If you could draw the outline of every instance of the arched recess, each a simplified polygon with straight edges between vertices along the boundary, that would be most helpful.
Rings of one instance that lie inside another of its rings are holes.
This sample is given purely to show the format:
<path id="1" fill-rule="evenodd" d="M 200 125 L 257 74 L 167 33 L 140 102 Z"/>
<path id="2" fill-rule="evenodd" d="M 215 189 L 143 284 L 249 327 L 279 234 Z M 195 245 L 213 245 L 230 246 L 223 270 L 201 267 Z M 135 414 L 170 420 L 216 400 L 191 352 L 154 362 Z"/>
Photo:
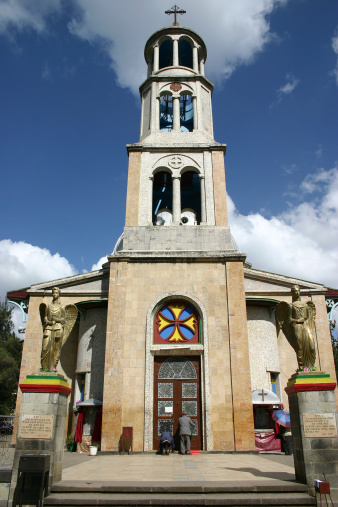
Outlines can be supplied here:
<path id="1" fill-rule="evenodd" d="M 159 170 L 154 174 L 153 181 L 153 189 L 152 218 L 153 224 L 156 224 L 157 218 L 159 211 L 167 210 L 172 212 L 173 190 L 171 173 L 167 171 Z"/>
<path id="2" fill-rule="evenodd" d="M 180 96 L 180 128 L 182 132 L 192 132 L 194 128 L 194 113 L 192 95 L 189 93 L 182 93 Z"/>
<path id="3" fill-rule="evenodd" d="M 191 42 L 185 38 L 180 38 L 178 43 L 179 61 L 179 65 L 182 66 L 187 67 L 192 69 L 193 67 L 193 51 Z"/>
<path id="4" fill-rule="evenodd" d="M 173 40 L 170 38 L 164 40 L 160 43 L 159 52 L 159 69 L 165 68 L 173 65 Z"/>
<path id="5" fill-rule="evenodd" d="M 196 221 L 198 225 L 201 220 L 201 185 L 199 175 L 197 172 L 188 169 L 183 172 L 181 176 L 181 206 L 182 214 L 185 210 L 189 210 L 194 212 L 196 216 Z"/>
<path id="6" fill-rule="evenodd" d="M 145 417 L 144 440 L 144 450 L 149 451 L 153 449 L 153 420 L 154 398 L 154 360 L 155 356 L 184 356 L 186 357 L 199 355 L 201 364 L 201 390 L 203 449 L 208 450 L 212 449 L 210 409 L 210 390 L 209 369 L 208 346 L 208 322 L 206 310 L 203 304 L 196 298 L 186 293 L 180 292 L 168 292 L 160 296 L 152 303 L 147 312 L 146 333 L 146 361 L 145 384 Z M 186 345 L 182 348 L 176 344 L 154 344 L 154 317 L 161 305 L 171 300 L 182 300 L 193 305 L 199 314 L 200 320 L 200 329 L 203 336 L 203 343 Z"/>
<path id="7" fill-rule="evenodd" d="M 168 132 L 172 131 L 173 127 L 173 102 L 171 94 L 166 92 L 160 95 L 160 116 L 159 120 L 160 126 L 160 132 Z"/>
<path id="8" fill-rule="evenodd" d="M 154 174 L 153 181 L 153 195 L 152 216 L 153 224 L 155 224 L 159 211 L 167 210 L 172 212 L 173 193 L 173 189 L 171 173 L 163 170 L 159 170 Z"/>

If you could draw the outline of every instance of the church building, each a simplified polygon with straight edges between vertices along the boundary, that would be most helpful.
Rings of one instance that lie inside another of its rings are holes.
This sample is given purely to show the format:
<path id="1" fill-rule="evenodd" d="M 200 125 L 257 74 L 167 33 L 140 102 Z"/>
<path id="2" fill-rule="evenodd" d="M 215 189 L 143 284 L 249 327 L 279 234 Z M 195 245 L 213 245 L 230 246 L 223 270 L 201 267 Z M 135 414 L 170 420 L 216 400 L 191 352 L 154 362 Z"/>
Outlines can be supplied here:
<path id="1" fill-rule="evenodd" d="M 215 141 L 213 132 L 212 101 L 213 86 L 203 72 L 208 50 L 198 33 L 176 24 L 154 32 L 146 43 L 144 54 L 148 71 L 146 80 L 140 85 L 141 107 L 140 141 L 127 146 L 129 159 L 125 227 L 105 265 L 100 270 L 34 285 L 24 290 L 8 293 L 9 300 L 25 302 L 29 305 L 20 381 L 40 368 L 40 354 L 43 334 L 39 311 L 40 304 L 51 302 L 53 287 L 60 287 L 62 305 L 75 304 L 79 311 L 78 321 L 62 349 L 58 370 L 66 377 L 70 386 L 68 432 L 75 431 L 77 408 L 81 402 L 92 399 L 102 403 L 101 451 L 120 451 L 123 428 L 132 426 L 134 452 L 158 450 L 161 432 L 168 430 L 176 434 L 178 417 L 185 411 L 195 422 L 192 449 L 208 451 L 255 451 L 258 432 L 273 432 L 268 415 L 273 407 L 288 406 L 287 396 L 284 390 L 290 377 L 298 368 L 296 355 L 283 333 L 277 329 L 274 310 L 279 301 L 291 302 L 291 286 L 299 285 L 303 301 L 312 301 L 316 308 L 316 367 L 336 379 L 325 299 L 327 288 L 323 285 L 253 269 L 236 245 L 228 223 L 224 158 L 227 145 Z M 86 429 L 89 444 L 93 425 L 88 419 Z M 19 411 L 21 397 L 19 392 L 17 406 Z"/>

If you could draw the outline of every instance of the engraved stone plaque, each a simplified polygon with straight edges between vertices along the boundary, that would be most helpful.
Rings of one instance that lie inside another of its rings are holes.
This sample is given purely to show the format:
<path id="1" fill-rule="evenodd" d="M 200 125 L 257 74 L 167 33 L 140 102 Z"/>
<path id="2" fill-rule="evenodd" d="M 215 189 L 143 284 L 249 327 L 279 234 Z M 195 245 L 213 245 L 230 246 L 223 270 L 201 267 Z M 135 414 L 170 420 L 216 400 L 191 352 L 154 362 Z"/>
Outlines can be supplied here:
<path id="1" fill-rule="evenodd" d="M 22 415 L 21 420 L 19 438 L 28 439 L 52 439 L 53 435 L 53 425 L 54 415 Z"/>
<path id="2" fill-rule="evenodd" d="M 322 414 L 318 413 L 311 413 L 307 414 L 303 414 L 304 436 L 310 438 L 316 438 L 333 437 L 337 436 L 336 418 L 334 413 L 326 413 Z"/>

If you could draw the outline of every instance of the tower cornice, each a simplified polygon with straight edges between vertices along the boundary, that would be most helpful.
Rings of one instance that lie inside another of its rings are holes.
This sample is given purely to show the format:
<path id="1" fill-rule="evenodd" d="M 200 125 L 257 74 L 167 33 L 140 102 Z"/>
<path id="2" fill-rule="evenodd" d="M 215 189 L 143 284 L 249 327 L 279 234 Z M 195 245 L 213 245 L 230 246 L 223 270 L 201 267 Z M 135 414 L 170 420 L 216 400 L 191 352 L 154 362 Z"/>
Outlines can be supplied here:
<path id="1" fill-rule="evenodd" d="M 225 154 L 227 146 L 226 144 L 216 143 L 214 144 L 204 144 L 200 143 L 192 144 L 187 145 L 186 143 L 181 145 L 176 144 L 171 146 L 167 145 L 163 146 L 156 146 L 144 143 L 140 143 L 128 144 L 126 146 L 128 154 L 131 152 L 159 152 L 186 153 L 190 151 L 199 151 L 197 152 L 206 151 L 221 151 Z"/>
<path id="2" fill-rule="evenodd" d="M 170 67 L 170 72 L 174 75 L 167 75 L 168 68 L 162 69 L 155 74 L 153 74 L 146 79 L 139 87 L 140 93 L 142 96 L 142 92 L 154 82 L 178 82 L 182 81 L 187 82 L 194 82 L 199 81 L 207 87 L 212 93 L 214 86 L 211 81 L 204 76 L 188 68 L 184 68 L 180 67 Z M 183 68 L 185 72 L 180 75 L 180 70 L 181 72 Z M 190 75 L 187 74 L 189 71 Z"/>

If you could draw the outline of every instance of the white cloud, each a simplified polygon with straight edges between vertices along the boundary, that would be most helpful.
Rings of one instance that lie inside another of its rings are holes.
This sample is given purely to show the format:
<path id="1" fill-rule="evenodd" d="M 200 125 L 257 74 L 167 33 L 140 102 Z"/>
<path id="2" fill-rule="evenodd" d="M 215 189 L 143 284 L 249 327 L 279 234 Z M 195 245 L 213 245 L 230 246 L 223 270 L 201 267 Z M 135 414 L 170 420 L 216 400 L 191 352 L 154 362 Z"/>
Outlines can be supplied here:
<path id="1" fill-rule="evenodd" d="M 185 0 L 184 5 L 187 14 L 178 18 L 180 25 L 189 27 L 201 34 L 207 44 L 209 55 L 207 62 L 207 71 L 210 78 L 216 81 L 229 77 L 238 65 L 250 63 L 272 38 L 268 17 L 276 7 L 286 4 L 288 0 L 243 0 L 236 2 L 221 0 L 209 0 L 207 10 L 204 3 L 193 0 Z M 138 93 L 139 84 L 145 77 L 146 68 L 143 58 L 143 47 L 147 39 L 155 30 L 171 24 L 173 20 L 163 14 L 168 7 L 164 0 L 149 0 L 145 3 L 138 0 L 126 0 L 116 10 L 116 3 L 107 1 L 95 2 L 91 0 L 77 0 L 77 4 L 82 10 L 82 16 L 72 20 L 69 26 L 72 33 L 91 42 L 101 41 L 111 60 L 111 64 L 116 73 L 120 86 L 130 88 L 134 93 Z"/>
<path id="2" fill-rule="evenodd" d="M 230 197 L 228 202 L 230 223 L 232 232 L 242 251 L 248 254 L 248 260 L 256 268 L 325 284 L 332 287 L 338 287 L 338 167 L 326 171 L 322 169 L 306 177 L 300 187 L 304 197 L 303 202 L 292 207 L 278 216 L 268 219 L 258 213 L 245 216 L 240 214 Z M 311 200 L 304 200 L 307 195 L 311 195 Z"/>
<path id="3" fill-rule="evenodd" d="M 56 12 L 60 12 L 62 7 L 62 0 L 0 0 L 0 33 L 6 34 L 10 34 L 11 30 L 15 29 L 19 31 L 30 29 L 40 33 L 46 30 L 46 24 L 50 15 Z"/>
<path id="4" fill-rule="evenodd" d="M 279 94 L 277 95 L 288 95 L 292 93 L 298 84 L 300 80 L 289 75 L 287 77 L 287 82 L 284 86 L 280 87 L 277 93 Z"/>
<path id="5" fill-rule="evenodd" d="M 77 11 L 69 21 L 69 30 L 75 35 L 92 43 L 98 43 L 108 55 L 120 86 L 129 88 L 138 95 L 138 87 L 146 75 L 146 65 L 143 58 L 144 45 L 149 36 L 158 29 L 173 24 L 172 16 L 165 16 L 164 11 L 169 8 L 166 0 L 148 0 L 144 3 L 137 0 L 126 0 L 118 2 L 107 0 L 74 0 L 72 7 L 77 7 Z M 184 0 L 184 9 L 188 12 L 178 20 L 181 25 L 190 27 L 202 36 L 208 48 L 207 71 L 209 78 L 217 82 L 230 76 L 239 65 L 250 63 L 259 52 L 263 51 L 265 47 L 275 36 L 271 32 L 268 18 L 274 9 L 286 4 L 288 0 L 243 0 L 236 2 L 229 0 L 209 0 L 207 10 L 204 3 L 193 0 Z M 0 0 L 0 32 L 10 34 L 13 28 L 19 30 L 30 29 L 40 32 L 47 30 L 51 14 L 60 11 L 65 4 L 60 0 Z"/>
<path id="6" fill-rule="evenodd" d="M 101 269 L 103 264 L 107 262 L 108 262 L 107 256 L 103 256 L 105 257 L 101 257 L 97 263 L 92 265 L 91 271 L 93 271 Z"/>
<path id="7" fill-rule="evenodd" d="M 332 46 L 333 50 L 337 56 L 338 57 L 338 28 L 337 31 L 335 35 L 332 39 Z M 337 60 L 336 66 L 334 70 L 335 71 L 333 71 L 336 78 L 336 83 L 338 86 L 338 58 Z"/>
<path id="8" fill-rule="evenodd" d="M 57 253 L 53 255 L 49 250 L 23 242 L 12 242 L 10 239 L 0 240 L 0 293 L 1 301 L 4 301 L 5 296 L 8 291 L 25 287 L 37 283 L 73 275 L 77 273 L 76 269 L 69 263 L 67 259 L 61 256 Z"/>

